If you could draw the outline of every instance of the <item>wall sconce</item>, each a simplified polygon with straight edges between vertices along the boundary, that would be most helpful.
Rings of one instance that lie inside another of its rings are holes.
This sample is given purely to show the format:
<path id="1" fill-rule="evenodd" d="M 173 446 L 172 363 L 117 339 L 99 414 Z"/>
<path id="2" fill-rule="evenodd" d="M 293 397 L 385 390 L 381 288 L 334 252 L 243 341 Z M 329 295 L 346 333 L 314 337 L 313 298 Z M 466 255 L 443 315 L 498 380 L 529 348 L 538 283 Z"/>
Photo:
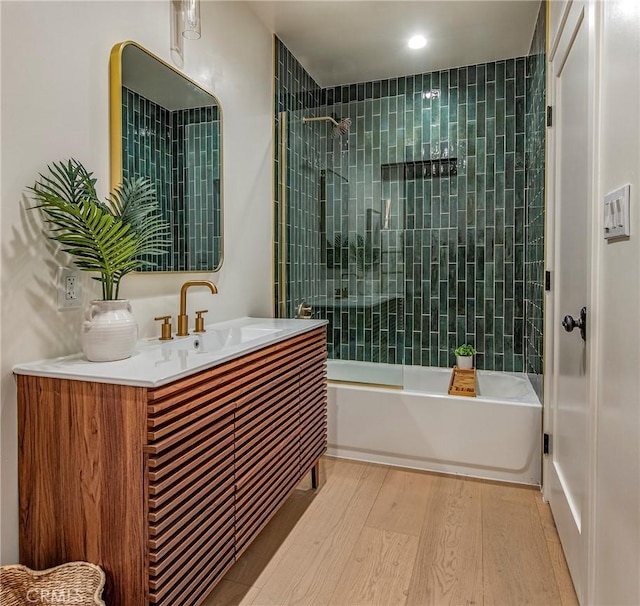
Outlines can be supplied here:
<path id="1" fill-rule="evenodd" d="M 170 22 L 171 28 L 170 37 L 170 52 L 172 60 L 177 67 L 182 68 L 184 64 L 184 39 L 195 40 L 199 39 L 201 35 L 200 0 L 170 0 Z"/>
<path id="2" fill-rule="evenodd" d="M 182 0 L 184 21 L 182 34 L 184 38 L 192 40 L 200 39 L 201 35 L 200 2 L 200 0 Z"/>

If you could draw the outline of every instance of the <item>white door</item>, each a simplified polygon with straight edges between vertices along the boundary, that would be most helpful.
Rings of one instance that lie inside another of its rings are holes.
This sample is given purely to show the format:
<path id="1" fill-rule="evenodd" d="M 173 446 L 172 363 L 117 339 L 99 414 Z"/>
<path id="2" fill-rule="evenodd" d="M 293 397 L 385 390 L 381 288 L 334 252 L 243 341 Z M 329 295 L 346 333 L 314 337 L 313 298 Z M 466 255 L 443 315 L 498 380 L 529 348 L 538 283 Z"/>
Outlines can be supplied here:
<path id="1" fill-rule="evenodd" d="M 553 108 L 553 124 L 550 130 L 550 176 L 548 193 L 552 243 L 553 304 L 548 326 L 553 345 L 547 381 L 546 427 L 551 436 L 550 453 L 545 462 L 545 496 L 549 500 L 578 597 L 584 603 L 586 584 L 586 575 L 589 448 L 590 341 L 589 326 L 591 250 L 591 210 L 593 166 L 593 103 L 592 37 L 590 33 L 591 14 L 588 2 L 574 1 L 567 4 L 555 43 L 551 47 L 548 79 L 551 104 Z M 586 308 L 586 334 L 584 340 L 578 327 L 571 332 L 566 331 L 579 322 L 580 310 Z"/>

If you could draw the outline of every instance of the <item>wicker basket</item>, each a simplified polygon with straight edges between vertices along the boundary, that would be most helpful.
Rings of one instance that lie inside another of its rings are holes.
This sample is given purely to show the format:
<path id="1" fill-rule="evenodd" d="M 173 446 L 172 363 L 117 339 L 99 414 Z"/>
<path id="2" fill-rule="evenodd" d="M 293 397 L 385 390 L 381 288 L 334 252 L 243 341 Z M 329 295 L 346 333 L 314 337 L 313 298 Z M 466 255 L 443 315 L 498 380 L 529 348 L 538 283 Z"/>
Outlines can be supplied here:
<path id="1" fill-rule="evenodd" d="M 106 606 L 101 597 L 105 582 L 105 574 L 99 566 L 85 562 L 72 562 L 42 571 L 34 571 L 22 565 L 9 565 L 0 567 L 0 606 L 26 606 L 30 605 L 41 606 L 65 605 L 86 606 Z"/>

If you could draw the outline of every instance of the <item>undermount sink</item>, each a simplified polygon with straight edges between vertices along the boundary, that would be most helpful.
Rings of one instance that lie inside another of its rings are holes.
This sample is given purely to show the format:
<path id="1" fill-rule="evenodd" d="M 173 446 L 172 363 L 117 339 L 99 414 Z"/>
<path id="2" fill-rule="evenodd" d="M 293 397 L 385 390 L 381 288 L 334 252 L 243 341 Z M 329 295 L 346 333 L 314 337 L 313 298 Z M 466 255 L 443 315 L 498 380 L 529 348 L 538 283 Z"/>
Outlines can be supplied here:
<path id="1" fill-rule="evenodd" d="M 235 326 L 223 328 L 208 328 L 205 332 L 191 335 L 191 345 L 197 352 L 206 353 L 242 344 L 266 337 L 273 336 L 281 332 L 282 329 L 272 327 L 258 326 Z"/>

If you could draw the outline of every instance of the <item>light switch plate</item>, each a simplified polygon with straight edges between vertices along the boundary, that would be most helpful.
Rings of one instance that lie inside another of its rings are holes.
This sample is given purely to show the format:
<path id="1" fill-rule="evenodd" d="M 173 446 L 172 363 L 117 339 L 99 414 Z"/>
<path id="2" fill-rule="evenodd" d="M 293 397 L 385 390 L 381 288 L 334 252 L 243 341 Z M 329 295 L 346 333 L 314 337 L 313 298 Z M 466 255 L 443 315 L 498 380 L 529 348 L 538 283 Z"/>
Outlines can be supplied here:
<path id="1" fill-rule="evenodd" d="M 604 199 L 604 238 L 607 240 L 630 236 L 630 185 L 627 185 L 606 195 Z"/>

